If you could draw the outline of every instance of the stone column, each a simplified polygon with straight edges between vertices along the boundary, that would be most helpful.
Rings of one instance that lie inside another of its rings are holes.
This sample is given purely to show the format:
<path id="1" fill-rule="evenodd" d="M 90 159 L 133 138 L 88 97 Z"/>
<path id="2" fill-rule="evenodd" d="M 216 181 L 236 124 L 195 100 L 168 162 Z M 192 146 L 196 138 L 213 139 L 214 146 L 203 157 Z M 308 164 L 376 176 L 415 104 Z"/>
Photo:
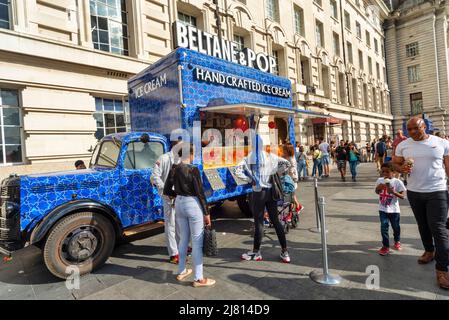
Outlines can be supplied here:
<path id="1" fill-rule="evenodd" d="M 128 18 L 129 20 L 128 27 L 130 34 L 130 56 L 135 57 L 139 59 L 145 59 L 144 37 L 142 17 L 143 13 L 142 0 L 131 1 L 129 0 L 126 2 L 128 11 Z"/>
<path id="2" fill-rule="evenodd" d="M 78 12 L 77 12 L 79 19 L 79 26 L 80 38 L 79 36 L 80 41 L 79 45 L 84 47 L 93 48 L 92 36 L 91 29 L 92 28 L 91 23 L 90 14 L 91 16 L 90 9 L 90 0 L 78 0 Z"/>
<path id="3" fill-rule="evenodd" d="M 28 23 L 27 18 L 28 20 L 26 9 L 26 0 L 14 0 L 12 3 L 12 15 L 11 20 L 13 24 L 13 29 L 14 31 L 23 32 L 27 32 L 28 28 Z"/>

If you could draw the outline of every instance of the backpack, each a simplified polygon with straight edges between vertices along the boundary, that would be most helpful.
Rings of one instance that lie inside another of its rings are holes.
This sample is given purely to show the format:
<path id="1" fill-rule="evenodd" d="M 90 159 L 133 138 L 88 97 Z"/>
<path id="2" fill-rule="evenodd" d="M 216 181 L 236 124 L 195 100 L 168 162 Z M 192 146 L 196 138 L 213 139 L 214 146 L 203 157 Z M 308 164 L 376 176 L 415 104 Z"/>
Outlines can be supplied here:
<path id="1" fill-rule="evenodd" d="M 381 141 L 382 142 L 378 142 L 376 147 L 377 151 L 378 154 L 382 156 L 383 155 L 384 155 L 386 150 L 386 146 L 385 142 Z"/>
<path id="2" fill-rule="evenodd" d="M 290 175 L 285 175 L 281 177 L 281 180 L 284 194 L 287 193 L 291 193 L 295 192 L 295 185 L 293 180 Z"/>

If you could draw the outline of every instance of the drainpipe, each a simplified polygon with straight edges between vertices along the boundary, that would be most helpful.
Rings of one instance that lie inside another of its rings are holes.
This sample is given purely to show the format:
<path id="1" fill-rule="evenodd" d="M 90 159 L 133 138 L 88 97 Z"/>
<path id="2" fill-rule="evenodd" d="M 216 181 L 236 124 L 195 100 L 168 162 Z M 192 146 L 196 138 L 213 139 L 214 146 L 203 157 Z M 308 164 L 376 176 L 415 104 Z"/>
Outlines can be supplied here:
<path id="1" fill-rule="evenodd" d="M 351 109 L 352 107 L 352 98 L 350 92 L 349 81 L 349 77 L 348 73 L 346 69 L 347 65 L 346 50 L 346 43 L 344 30 L 343 11 L 342 0 L 340 0 L 339 4 L 340 6 L 340 15 L 339 19 L 341 27 L 342 42 L 343 46 L 342 48 L 343 50 L 343 59 L 345 71 L 346 87 L 346 91 L 348 104 Z M 353 114 L 352 109 L 350 113 L 351 131 L 352 141 L 355 142 L 354 135 L 354 129 Z M 339 79 L 339 76 L 335 78 Z"/>
<path id="2" fill-rule="evenodd" d="M 216 5 L 215 10 L 216 24 L 217 22 L 218 35 L 220 46 L 221 48 L 222 42 L 222 37 L 221 20 L 220 13 L 219 0 L 213 0 L 213 3 Z"/>
<path id="3" fill-rule="evenodd" d="M 76 6 L 76 13 L 77 25 L 77 29 L 78 37 L 77 35 L 78 41 L 77 45 L 82 45 L 83 40 L 81 34 L 81 29 L 80 25 L 81 21 L 80 16 L 80 11 L 79 0 L 76 0 L 75 4 Z M 84 31 L 87 32 L 87 31 L 88 30 Z"/>
<path id="4" fill-rule="evenodd" d="M 435 63 L 436 73 L 437 85 L 438 103 L 438 107 L 441 111 L 445 111 L 442 107 L 441 95 L 440 80 L 439 70 L 438 57 L 437 45 L 436 28 L 436 9 L 434 9 L 433 18 L 433 33 L 434 47 Z M 442 116 L 443 118 L 442 125 L 443 123 L 443 132 L 445 132 L 444 116 Z"/>

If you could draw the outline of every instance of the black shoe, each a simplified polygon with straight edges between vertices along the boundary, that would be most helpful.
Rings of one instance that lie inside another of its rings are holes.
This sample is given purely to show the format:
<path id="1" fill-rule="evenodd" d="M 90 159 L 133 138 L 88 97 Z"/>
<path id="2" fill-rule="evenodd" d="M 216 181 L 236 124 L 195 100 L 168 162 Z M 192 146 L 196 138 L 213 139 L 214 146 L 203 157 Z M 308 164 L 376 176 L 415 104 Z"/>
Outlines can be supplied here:
<path id="1" fill-rule="evenodd" d="M 342 181 L 345 182 L 346 181 L 345 177 L 342 177 Z"/>

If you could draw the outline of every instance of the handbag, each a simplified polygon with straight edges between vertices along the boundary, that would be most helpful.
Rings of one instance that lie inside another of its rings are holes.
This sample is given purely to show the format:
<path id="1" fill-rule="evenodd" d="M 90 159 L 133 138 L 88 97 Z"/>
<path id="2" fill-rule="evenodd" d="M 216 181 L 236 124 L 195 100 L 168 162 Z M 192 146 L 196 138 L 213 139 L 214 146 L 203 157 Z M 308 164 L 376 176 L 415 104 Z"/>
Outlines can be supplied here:
<path id="1" fill-rule="evenodd" d="M 210 227 L 206 227 L 204 228 L 203 247 L 203 253 L 207 256 L 217 256 L 218 254 L 218 247 L 217 242 L 216 231 Z"/>
<path id="2" fill-rule="evenodd" d="M 277 201 L 281 201 L 279 200 L 283 199 L 284 192 L 281 179 L 279 175 L 280 174 L 276 172 L 276 173 L 270 176 L 270 182 L 272 185 L 272 200 Z"/>

